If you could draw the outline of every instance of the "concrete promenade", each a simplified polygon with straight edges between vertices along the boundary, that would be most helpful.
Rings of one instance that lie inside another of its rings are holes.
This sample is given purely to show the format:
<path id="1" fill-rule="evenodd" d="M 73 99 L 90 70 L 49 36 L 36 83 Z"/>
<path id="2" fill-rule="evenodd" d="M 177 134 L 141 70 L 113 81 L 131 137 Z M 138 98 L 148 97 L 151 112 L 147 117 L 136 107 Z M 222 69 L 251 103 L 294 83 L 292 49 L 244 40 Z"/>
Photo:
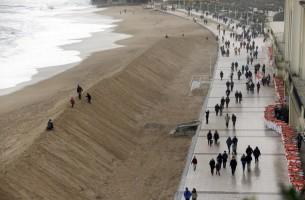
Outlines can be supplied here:
<path id="1" fill-rule="evenodd" d="M 239 65 L 238 69 L 241 69 L 241 65 L 246 65 L 247 52 L 245 48 L 241 48 L 241 54 L 237 56 L 234 55 L 234 50 L 233 43 L 239 47 L 239 43 L 231 39 L 228 31 L 223 35 L 221 30 L 220 39 L 220 45 L 224 45 L 221 40 L 222 36 L 231 41 L 230 52 L 230 57 L 224 57 L 219 55 L 215 68 L 213 79 L 211 81 L 210 90 L 206 100 L 206 107 L 210 112 L 209 124 L 205 124 L 205 116 L 202 117 L 202 124 L 197 138 L 196 136 L 195 146 L 192 157 L 196 156 L 198 160 L 197 168 L 195 172 L 190 163 L 186 163 L 188 169 L 182 179 L 182 184 L 178 192 L 178 199 L 184 199 L 183 194 L 183 190 L 186 186 L 191 190 L 196 187 L 198 195 L 198 200 L 236 200 L 253 197 L 257 200 L 280 200 L 280 183 L 288 184 L 288 175 L 287 164 L 281 139 L 279 135 L 273 131 L 265 129 L 264 122 L 264 107 L 275 102 L 275 91 L 273 86 L 268 87 L 261 84 L 261 89 L 259 94 L 256 92 L 247 94 L 246 85 L 246 79 L 243 74 L 240 81 L 237 78 L 237 71 L 234 72 L 234 88 L 230 95 L 231 100 L 228 109 L 224 108 L 223 116 L 216 116 L 214 108 L 217 103 L 220 104 L 221 97 L 225 96 L 226 87 L 225 82 L 230 79 L 229 76 L 231 72 L 231 63 L 237 61 Z M 229 155 L 228 161 L 226 169 L 221 169 L 220 176 L 216 175 L 212 176 L 210 172 L 209 162 L 212 157 L 216 160 L 217 154 L 227 151 L 226 140 L 230 136 L 237 136 L 238 140 L 237 153 L 237 160 L 238 164 L 235 176 L 232 176 L 229 164 L 232 155 Z M 246 170 L 244 174 L 240 160 L 241 156 L 245 151 L 249 144 L 253 149 L 258 146 L 262 154 L 258 165 L 254 163 L 254 157 L 251 166 L 251 171 Z M 249 66 L 255 78 L 253 66 L 258 63 L 262 64 L 266 64 L 266 74 L 270 73 L 272 77 L 272 70 L 268 65 L 267 50 L 262 38 L 258 38 L 254 41 L 259 47 L 258 60 L 254 60 L 254 64 Z M 219 145 L 208 146 L 206 135 L 209 129 L 213 132 L 217 129 L 220 135 Z M 236 128 L 233 129 L 231 120 L 228 129 L 225 126 L 225 121 L 224 117 L 226 113 L 232 114 L 236 114 L 237 118 Z M 205 26 L 218 36 L 217 24 L 210 21 Z M 243 95 L 242 104 L 236 103 L 234 95 L 236 90 L 241 91 Z M 193 19 L 182 12 L 175 11 L 170 13 L 186 18 Z M 219 74 L 221 70 L 224 72 L 224 79 L 220 80 Z M 199 18 L 197 23 L 203 24 Z"/>

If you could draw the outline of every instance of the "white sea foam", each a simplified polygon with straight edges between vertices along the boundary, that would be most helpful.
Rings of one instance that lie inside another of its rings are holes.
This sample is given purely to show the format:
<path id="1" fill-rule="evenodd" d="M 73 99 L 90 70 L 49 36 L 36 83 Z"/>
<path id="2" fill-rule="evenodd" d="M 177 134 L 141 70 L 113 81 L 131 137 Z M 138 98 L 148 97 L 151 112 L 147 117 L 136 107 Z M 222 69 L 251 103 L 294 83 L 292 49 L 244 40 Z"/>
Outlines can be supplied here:
<path id="1" fill-rule="evenodd" d="M 11 88 L 24 83 L 31 81 L 32 77 L 37 74 L 40 69 L 48 67 L 57 66 L 80 62 L 86 55 L 80 55 L 80 51 L 77 49 L 64 50 L 63 46 L 66 45 L 80 42 L 85 38 L 91 37 L 93 33 L 100 32 L 104 32 L 107 36 L 102 44 L 100 44 L 100 49 L 111 48 L 118 47 L 114 43 L 115 40 L 128 37 L 125 35 L 113 33 L 109 36 L 109 32 L 114 27 L 113 23 L 117 21 L 111 18 L 98 15 L 94 13 L 97 9 L 90 6 L 87 0 L 43 0 L 14 0 L 7 5 L 0 2 L 0 29 L 4 30 L 0 36 L 0 90 Z M 86 52 L 87 54 L 99 49 L 96 45 L 93 49 Z M 21 1 L 23 4 L 16 4 Z"/>

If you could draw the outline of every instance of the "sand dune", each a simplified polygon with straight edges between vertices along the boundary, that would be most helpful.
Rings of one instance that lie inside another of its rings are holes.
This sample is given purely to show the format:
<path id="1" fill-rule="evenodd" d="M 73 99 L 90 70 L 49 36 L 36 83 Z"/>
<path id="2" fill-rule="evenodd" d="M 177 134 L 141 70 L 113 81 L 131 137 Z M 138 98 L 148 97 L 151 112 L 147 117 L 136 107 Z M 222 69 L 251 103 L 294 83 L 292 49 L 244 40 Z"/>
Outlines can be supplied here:
<path id="1" fill-rule="evenodd" d="M 121 23 L 119 30 L 126 33 L 134 33 L 134 38 L 124 42 L 128 47 L 99 53 L 90 57 L 78 67 L 46 81 L 37 84 L 4 99 L 16 98 L 36 91 L 37 97 L 27 100 L 7 113 L 7 109 L 3 108 L 3 113 L 0 117 L 2 126 L 1 130 L 1 160 L 3 164 L 0 177 L 0 199 L 12 200 L 17 199 L 75 200 L 108 199 L 171 199 L 178 185 L 190 139 L 189 137 L 181 138 L 168 136 L 169 131 L 178 123 L 189 120 L 197 119 L 203 99 L 200 95 L 191 95 L 189 82 L 194 74 L 208 74 L 209 59 L 206 49 L 215 57 L 217 44 L 211 34 L 192 22 L 151 11 L 145 11 L 137 7 L 132 7 L 137 14 L 125 16 L 125 21 Z M 88 79 L 82 82 L 94 98 L 91 105 L 84 100 L 76 102 L 76 108 L 70 108 L 67 101 L 73 89 L 66 84 L 74 81 L 80 75 Z M 55 129 L 52 133 L 44 131 L 45 121 L 50 115 L 55 118 Z M 43 87 L 53 81 L 59 86 L 48 86 L 48 92 L 40 93 Z M 120 8 L 110 8 L 106 13 L 118 13 Z M 114 68 L 99 69 L 102 64 L 111 64 Z M 165 31 L 170 35 L 169 39 L 163 38 Z M 185 37 L 181 37 L 181 32 L 185 32 Z M 138 27 L 143 23 L 142 30 Z M 60 86 L 64 89 L 56 90 Z"/>

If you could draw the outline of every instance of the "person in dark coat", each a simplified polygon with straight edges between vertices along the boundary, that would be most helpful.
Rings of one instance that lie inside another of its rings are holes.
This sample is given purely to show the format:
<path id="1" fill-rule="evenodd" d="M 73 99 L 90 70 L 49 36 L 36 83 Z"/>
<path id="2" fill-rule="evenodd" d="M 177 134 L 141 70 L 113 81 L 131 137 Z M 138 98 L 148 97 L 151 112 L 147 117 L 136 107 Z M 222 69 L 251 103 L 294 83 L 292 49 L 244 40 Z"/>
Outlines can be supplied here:
<path id="1" fill-rule="evenodd" d="M 226 106 L 227 109 L 230 101 L 230 98 L 227 96 L 225 100 Z"/>
<path id="2" fill-rule="evenodd" d="M 222 115 L 224 106 L 222 105 L 220 105 L 219 109 L 219 113 L 221 117 Z"/>
<path id="3" fill-rule="evenodd" d="M 236 103 L 238 103 L 239 99 L 239 93 L 236 89 L 235 96 Z"/>
<path id="4" fill-rule="evenodd" d="M 222 80 L 224 75 L 223 70 L 222 72 L 221 70 L 220 75 L 221 80 Z"/>
<path id="5" fill-rule="evenodd" d="M 255 147 L 254 151 L 253 152 L 254 157 L 255 159 L 255 163 L 256 163 L 260 160 L 258 159 L 261 154 L 261 153 L 258 147 Z"/>
<path id="6" fill-rule="evenodd" d="M 231 92 L 231 90 L 227 89 L 226 92 L 226 97 L 229 97 Z"/>
<path id="7" fill-rule="evenodd" d="M 246 163 L 247 163 L 245 154 L 243 154 L 241 158 L 241 160 L 243 172 L 245 171 Z"/>
<path id="8" fill-rule="evenodd" d="M 47 124 L 47 128 L 45 128 L 49 131 L 53 130 L 54 129 L 54 125 L 52 119 L 49 119 Z"/>
<path id="9" fill-rule="evenodd" d="M 228 160 L 228 155 L 225 150 L 224 153 L 222 155 L 223 168 L 226 168 L 227 158 Z"/>
<path id="10" fill-rule="evenodd" d="M 198 195 L 196 190 L 197 189 L 193 188 L 192 193 L 192 200 L 197 200 Z"/>
<path id="11" fill-rule="evenodd" d="M 232 140 L 230 136 L 229 136 L 226 141 L 226 142 L 228 149 L 229 155 L 231 151 L 229 150 L 231 150 Z"/>
<path id="12" fill-rule="evenodd" d="M 237 166 L 237 162 L 234 156 L 233 156 L 230 162 L 231 171 L 233 176 L 235 175 L 236 168 Z"/>
<path id="13" fill-rule="evenodd" d="M 215 107 L 215 111 L 217 117 L 220 109 L 220 108 L 219 104 L 216 104 Z"/>
<path id="14" fill-rule="evenodd" d="M 90 94 L 88 93 L 87 92 L 86 99 L 87 97 L 87 101 L 90 105 L 91 104 L 91 100 L 92 98 Z"/>
<path id="15" fill-rule="evenodd" d="M 206 124 L 208 124 L 209 118 L 209 111 L 208 109 L 205 113 L 206 120 Z"/>
<path id="16" fill-rule="evenodd" d="M 194 156 L 191 163 L 193 166 L 194 172 L 196 169 L 196 167 L 198 162 L 196 156 Z"/>
<path id="17" fill-rule="evenodd" d="M 298 150 L 300 150 L 302 145 L 303 139 L 303 137 L 299 132 L 296 139 L 297 140 L 297 144 Z"/>
<path id="18" fill-rule="evenodd" d="M 235 126 L 237 118 L 235 114 L 232 114 L 232 118 L 233 128 L 235 128 Z"/>
<path id="19" fill-rule="evenodd" d="M 214 134 L 213 138 L 214 137 L 215 144 L 217 144 L 218 143 L 219 135 L 217 130 L 215 130 Z"/>
<path id="20" fill-rule="evenodd" d="M 237 153 L 237 146 L 238 140 L 236 136 L 234 136 L 232 140 L 232 153 L 236 155 Z"/>
<path id="21" fill-rule="evenodd" d="M 225 98 L 223 96 L 221 99 L 221 106 L 224 107 L 225 103 Z"/>
<path id="22" fill-rule="evenodd" d="M 225 117 L 225 120 L 226 128 L 228 128 L 230 119 L 230 115 L 229 117 L 228 112 Z"/>
<path id="23" fill-rule="evenodd" d="M 210 129 L 207 135 L 208 145 L 211 146 L 212 144 L 212 134 Z"/>
<path id="24" fill-rule="evenodd" d="M 217 163 L 221 163 L 220 164 L 221 167 L 223 160 L 222 155 L 223 154 L 219 153 L 216 159 Z"/>
<path id="25" fill-rule="evenodd" d="M 231 91 L 233 91 L 234 86 L 234 82 L 232 80 L 230 84 L 231 88 Z"/>
<path id="26" fill-rule="evenodd" d="M 218 174 L 220 176 L 221 163 L 217 162 L 215 166 L 216 170 L 216 176 Z"/>
<path id="27" fill-rule="evenodd" d="M 214 159 L 212 158 L 209 163 L 211 171 L 211 174 L 214 175 L 214 171 L 215 167 L 216 164 Z"/>
<path id="28" fill-rule="evenodd" d="M 242 74 L 240 70 L 239 70 L 237 74 L 238 75 L 238 79 L 239 81 Z"/>
<path id="29" fill-rule="evenodd" d="M 249 144 L 246 150 L 246 154 L 248 155 L 251 155 L 252 157 L 253 150 Z"/>
<path id="30" fill-rule="evenodd" d="M 230 87 L 230 82 L 228 81 L 227 80 L 226 85 L 227 89 L 231 88 Z"/>
<path id="31" fill-rule="evenodd" d="M 240 90 L 239 95 L 239 103 L 241 103 L 242 99 L 242 94 Z"/>
<path id="32" fill-rule="evenodd" d="M 83 90 L 81 86 L 79 84 L 77 87 L 78 98 L 81 99 Z"/>
<path id="33" fill-rule="evenodd" d="M 257 86 L 257 94 L 259 94 L 260 87 L 260 83 L 258 81 Z"/>
<path id="34" fill-rule="evenodd" d="M 190 199 L 192 195 L 192 193 L 188 190 L 187 186 L 184 192 L 184 196 L 185 200 L 190 200 Z"/>
<path id="35" fill-rule="evenodd" d="M 252 159 L 252 156 L 250 154 L 246 156 L 246 160 L 248 171 L 250 171 Z"/>

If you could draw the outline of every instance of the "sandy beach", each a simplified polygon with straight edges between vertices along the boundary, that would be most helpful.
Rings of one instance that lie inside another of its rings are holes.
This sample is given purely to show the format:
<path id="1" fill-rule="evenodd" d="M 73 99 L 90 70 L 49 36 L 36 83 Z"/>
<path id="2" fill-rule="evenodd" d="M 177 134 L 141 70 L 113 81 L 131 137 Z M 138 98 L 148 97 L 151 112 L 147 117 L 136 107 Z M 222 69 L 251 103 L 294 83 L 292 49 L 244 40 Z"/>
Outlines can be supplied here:
<path id="1" fill-rule="evenodd" d="M 125 47 L 98 52 L 92 55 L 77 66 L 51 78 L 25 88 L 12 94 L 0 97 L 0 146 L 1 150 L 0 189 L 0 200 L 24 199 L 67 200 L 118 199 L 127 200 L 142 199 L 146 200 L 161 199 L 167 200 L 173 197 L 179 183 L 191 137 L 174 137 L 169 135 L 170 130 L 178 123 L 197 119 L 207 90 L 207 85 L 193 95 L 190 91 L 190 83 L 193 75 L 209 75 L 210 55 L 214 64 L 217 52 L 216 41 L 212 34 L 195 23 L 176 17 L 140 7 L 112 7 L 100 13 L 123 20 L 114 31 L 134 36 L 118 42 Z M 71 96 L 76 96 L 76 87 L 78 83 L 93 96 L 92 104 L 77 100 L 75 108 L 70 108 L 69 101 Z M 55 131 L 45 132 L 46 121 L 50 118 L 54 119 Z M 120 14 L 120 10 L 125 8 L 129 11 L 125 14 Z M 169 34 L 169 38 L 165 39 L 165 34 Z"/>

